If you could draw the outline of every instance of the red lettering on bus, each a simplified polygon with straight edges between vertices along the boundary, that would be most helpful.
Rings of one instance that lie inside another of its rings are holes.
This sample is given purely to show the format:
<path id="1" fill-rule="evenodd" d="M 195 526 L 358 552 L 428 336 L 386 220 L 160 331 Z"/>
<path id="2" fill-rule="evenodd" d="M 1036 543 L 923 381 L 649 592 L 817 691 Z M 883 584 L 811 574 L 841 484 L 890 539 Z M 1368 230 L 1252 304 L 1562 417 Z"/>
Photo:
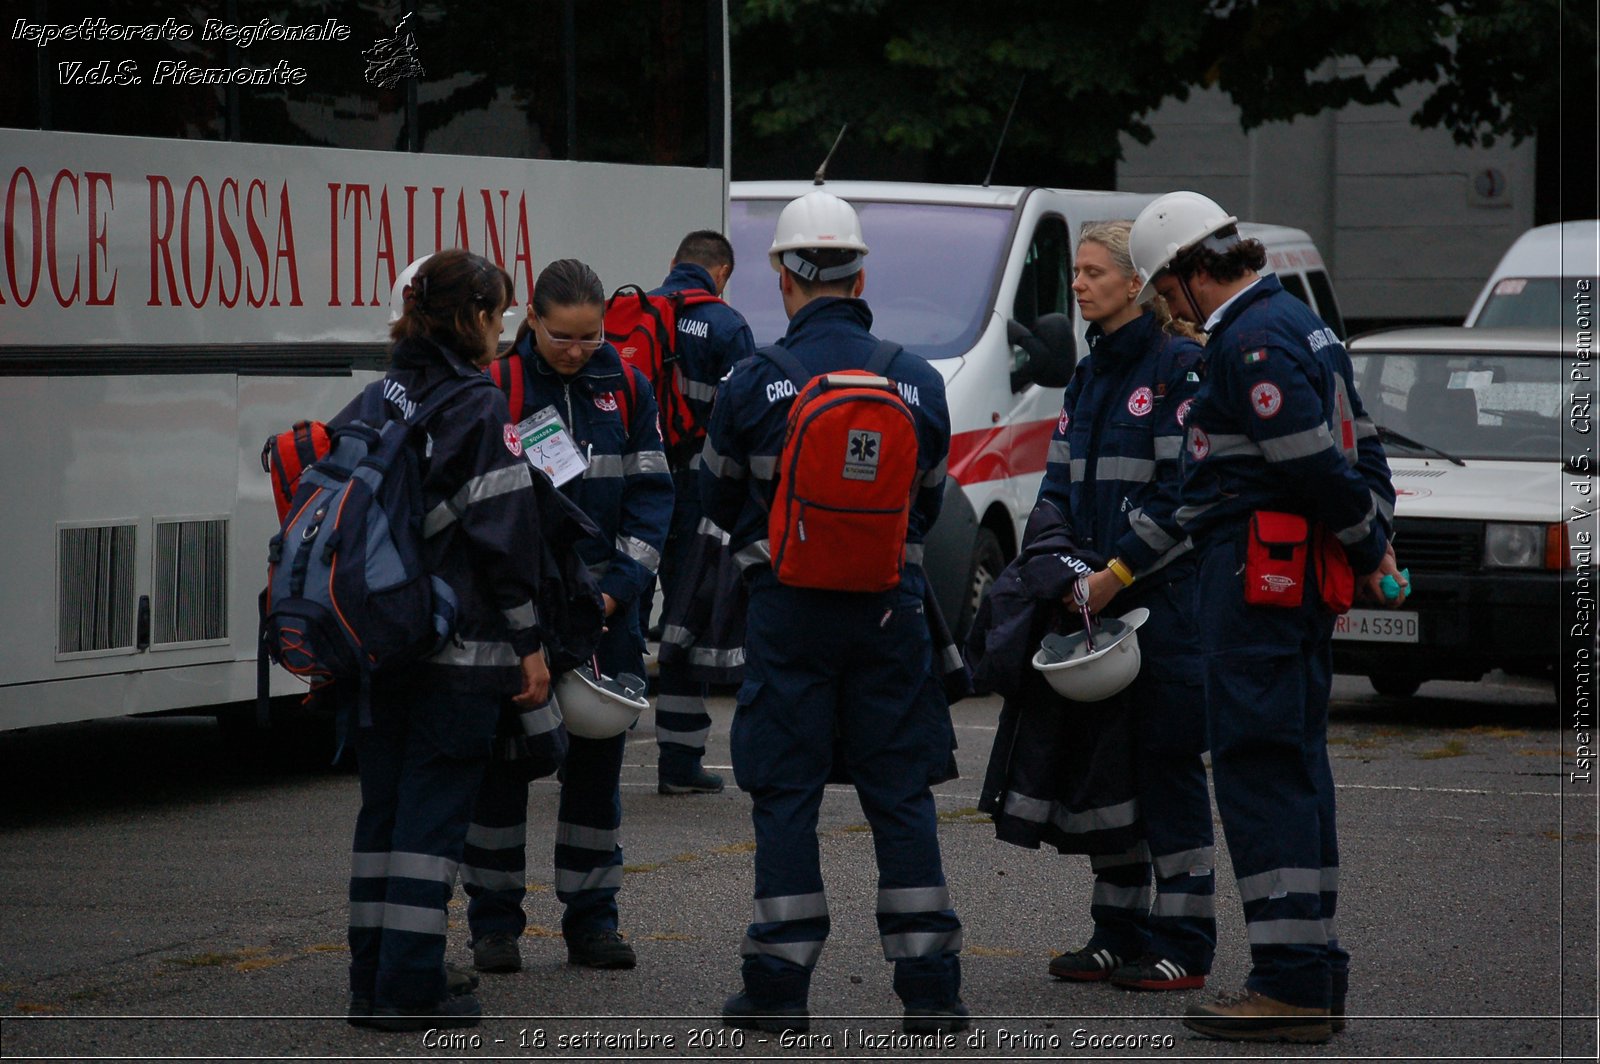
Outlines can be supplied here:
<path id="1" fill-rule="evenodd" d="M 160 289 L 161 272 L 157 266 L 164 266 L 169 298 L 167 305 L 178 306 L 177 284 L 169 245 L 172 234 L 174 206 L 173 189 L 166 177 L 159 175 L 146 175 L 150 196 L 149 212 L 150 226 L 149 250 L 150 258 L 150 290 L 147 306 L 163 306 Z"/>
<path id="2" fill-rule="evenodd" d="M 31 174 L 26 167 L 19 167 L 14 173 L 7 191 L 5 211 L 5 261 L 8 281 L 16 303 L 23 308 L 29 306 L 36 294 L 39 280 L 42 251 L 42 229 L 37 187 Z M 25 179 L 27 183 L 27 194 L 31 220 L 31 277 L 25 297 L 17 278 L 15 249 L 17 232 L 16 227 L 16 202 L 19 183 Z"/>
<path id="3" fill-rule="evenodd" d="M 388 293 L 398 272 L 393 245 L 393 237 L 389 212 L 388 190 L 386 184 L 380 193 L 377 219 L 378 223 L 373 275 L 372 304 L 381 306 L 386 302 Z M 383 281 L 384 273 L 378 266 L 384 262 L 388 263 L 387 282 Z"/>
<path id="4" fill-rule="evenodd" d="M 261 210 L 263 217 L 267 212 L 266 186 L 261 179 L 253 179 L 246 189 L 246 227 L 251 246 L 255 250 L 262 283 L 261 291 L 257 292 L 253 284 L 247 280 L 246 299 L 250 306 L 258 308 L 266 303 L 269 266 L 269 255 L 265 239 L 255 211 L 255 196 L 260 192 Z"/>
<path id="5" fill-rule="evenodd" d="M 444 187 L 434 186 L 432 190 L 434 198 L 434 235 L 433 248 L 439 249 L 444 247 L 442 234 L 443 216 L 443 205 Z"/>
<path id="6" fill-rule="evenodd" d="M 414 228 L 414 204 L 415 196 L 418 186 L 404 186 L 406 194 L 406 263 L 408 264 L 415 259 Z M 391 288 L 393 283 L 392 276 L 390 282 Z"/>
<path id="7" fill-rule="evenodd" d="M 197 175 L 191 178 L 186 187 L 183 204 L 180 232 L 181 245 L 180 256 L 185 292 L 191 307 L 200 308 L 208 302 L 213 279 L 212 272 L 215 262 L 215 247 L 213 214 L 209 191 L 203 178 Z M 195 294 L 194 279 L 191 257 L 191 222 L 196 201 L 203 211 L 204 263 L 201 273 L 204 282 L 198 298 Z"/>
<path id="8" fill-rule="evenodd" d="M 371 189 L 369 184 L 346 185 L 344 199 L 345 207 L 353 225 L 353 245 L 351 254 L 353 290 L 352 306 L 367 306 L 363 297 L 362 273 L 363 245 L 362 219 L 371 216 Z"/>
<path id="9" fill-rule="evenodd" d="M 105 295 L 101 296 L 99 283 L 101 275 L 95 250 L 98 246 L 100 261 L 108 261 L 108 227 L 109 213 L 101 214 L 97 189 L 103 184 L 107 193 L 108 208 L 114 206 L 114 196 L 111 173 L 107 172 L 92 172 L 86 171 L 84 175 L 88 183 L 89 193 L 88 245 L 90 257 L 88 306 L 114 305 L 115 299 L 117 271 L 112 270 L 110 287 Z"/>
<path id="10" fill-rule="evenodd" d="M 524 280 L 520 289 L 530 300 L 534 279 L 534 268 L 527 214 L 526 193 L 518 197 L 515 259 L 508 269 L 514 278 L 518 274 L 517 266 L 520 264 Z"/>
<path id="11" fill-rule="evenodd" d="M 330 287 L 328 306 L 341 306 L 338 290 L 338 248 L 339 242 L 338 205 L 340 184 L 336 182 L 329 182 L 327 187 L 329 192 L 329 261 L 328 268 Z"/>
<path id="12" fill-rule="evenodd" d="M 271 306 L 281 305 L 278 296 L 278 266 L 286 259 L 290 288 L 290 306 L 302 306 L 298 280 L 297 257 L 292 227 L 291 206 L 287 181 L 280 186 L 280 200 L 276 254 L 273 266 L 273 295 Z"/>
<path id="13" fill-rule="evenodd" d="M 223 245 L 232 266 L 234 286 L 231 295 L 226 288 L 226 280 L 220 267 L 218 271 L 218 301 L 223 307 L 232 308 L 236 306 L 243 286 L 243 267 L 240 246 L 235 232 L 229 221 L 229 214 L 226 208 L 227 197 L 231 194 L 234 212 L 237 216 L 240 204 L 238 180 L 229 176 L 223 180 L 219 187 L 216 212 Z"/>
<path id="14" fill-rule="evenodd" d="M 471 249 L 466 212 L 465 199 L 465 192 L 463 187 L 458 193 L 456 212 L 454 246 L 469 250 Z"/>
<path id="15" fill-rule="evenodd" d="M 58 199 L 60 187 L 64 182 L 70 184 L 74 197 L 74 206 L 81 215 L 81 201 L 77 177 L 69 170 L 63 169 L 57 173 L 52 183 L 47 208 L 46 239 L 47 263 L 52 291 L 59 305 L 66 308 L 76 302 L 81 288 L 81 255 L 75 259 L 72 292 L 68 295 L 62 295 L 57 250 L 58 220 Z"/>

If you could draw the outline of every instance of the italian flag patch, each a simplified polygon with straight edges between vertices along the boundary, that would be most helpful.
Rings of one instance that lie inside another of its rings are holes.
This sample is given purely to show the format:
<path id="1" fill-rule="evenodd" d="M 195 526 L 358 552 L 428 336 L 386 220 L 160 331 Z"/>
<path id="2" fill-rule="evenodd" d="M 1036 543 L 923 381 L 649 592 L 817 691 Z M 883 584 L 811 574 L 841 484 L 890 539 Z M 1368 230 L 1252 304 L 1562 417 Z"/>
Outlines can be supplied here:
<path id="1" fill-rule="evenodd" d="M 1248 352 L 1243 355 L 1243 364 L 1251 364 L 1265 361 L 1267 357 L 1267 352 L 1264 348 Z"/>

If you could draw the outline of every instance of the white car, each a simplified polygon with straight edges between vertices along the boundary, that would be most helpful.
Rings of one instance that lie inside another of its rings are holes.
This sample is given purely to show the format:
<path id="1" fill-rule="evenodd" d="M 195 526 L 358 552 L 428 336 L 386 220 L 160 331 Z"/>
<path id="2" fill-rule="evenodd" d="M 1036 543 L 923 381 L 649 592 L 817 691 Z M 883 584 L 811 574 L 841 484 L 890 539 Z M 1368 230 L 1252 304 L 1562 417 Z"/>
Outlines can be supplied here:
<path id="1" fill-rule="evenodd" d="M 1357 390 L 1383 438 L 1396 491 L 1394 543 L 1398 563 L 1411 574 L 1413 594 L 1400 610 L 1354 609 L 1339 621 L 1333 644 L 1336 670 L 1367 675 L 1380 693 L 1406 697 L 1429 679 L 1477 680 L 1493 668 L 1546 675 L 1557 665 L 1565 630 L 1563 601 L 1570 613 L 1580 574 L 1574 567 L 1574 548 L 1590 549 L 1584 524 L 1565 521 L 1567 484 L 1591 482 L 1592 463 L 1562 457 L 1575 454 L 1574 417 L 1587 419 L 1592 383 L 1573 383 L 1572 354 L 1557 329 L 1410 328 L 1364 335 L 1349 343 Z"/>

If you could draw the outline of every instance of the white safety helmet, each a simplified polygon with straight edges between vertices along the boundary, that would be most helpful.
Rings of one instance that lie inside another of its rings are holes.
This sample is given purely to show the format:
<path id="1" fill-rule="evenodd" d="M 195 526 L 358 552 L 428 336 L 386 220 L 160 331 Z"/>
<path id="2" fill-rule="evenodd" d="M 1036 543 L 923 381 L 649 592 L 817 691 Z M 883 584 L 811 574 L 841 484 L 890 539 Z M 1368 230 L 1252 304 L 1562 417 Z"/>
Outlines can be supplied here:
<path id="1" fill-rule="evenodd" d="M 582 667 L 564 672 L 554 685 L 554 696 L 569 733 L 583 738 L 600 739 L 615 737 L 631 727 L 648 704 L 645 682 L 639 677 L 625 673 L 613 678 L 601 675 L 597 683 L 592 668 Z"/>
<path id="2" fill-rule="evenodd" d="M 1137 298 L 1141 302 L 1147 302 L 1153 294 L 1151 282 L 1155 275 L 1168 267 L 1177 255 L 1237 222 L 1237 218 L 1226 213 L 1215 201 L 1195 192 L 1179 191 L 1161 196 L 1145 207 L 1136 218 L 1129 236 L 1130 255 L 1143 285 Z M 1225 251 L 1238 242 L 1235 238 L 1215 245 L 1217 251 Z"/>
<path id="3" fill-rule="evenodd" d="M 825 191 L 815 190 L 788 203 L 779 215 L 773 242 L 769 250 L 769 260 L 774 270 L 779 272 L 786 267 L 806 280 L 832 281 L 851 276 L 860 271 L 862 258 L 870 252 L 861 234 L 859 218 L 854 208 L 841 198 Z M 848 263 L 820 269 L 799 253 L 808 249 L 853 251 L 857 253 Z"/>
<path id="4" fill-rule="evenodd" d="M 405 293 L 419 269 L 432 255 L 425 255 L 413 261 L 398 274 L 392 288 L 389 309 L 389 323 L 392 324 L 400 319 L 404 314 Z"/>
<path id="5" fill-rule="evenodd" d="M 1140 606 L 1119 618 L 1101 618 L 1092 633 L 1094 647 L 1090 650 L 1083 631 L 1046 636 L 1032 662 L 1058 694 L 1073 701 L 1092 702 L 1109 698 L 1126 688 L 1138 674 L 1141 663 L 1136 631 L 1149 617 L 1149 610 Z"/>

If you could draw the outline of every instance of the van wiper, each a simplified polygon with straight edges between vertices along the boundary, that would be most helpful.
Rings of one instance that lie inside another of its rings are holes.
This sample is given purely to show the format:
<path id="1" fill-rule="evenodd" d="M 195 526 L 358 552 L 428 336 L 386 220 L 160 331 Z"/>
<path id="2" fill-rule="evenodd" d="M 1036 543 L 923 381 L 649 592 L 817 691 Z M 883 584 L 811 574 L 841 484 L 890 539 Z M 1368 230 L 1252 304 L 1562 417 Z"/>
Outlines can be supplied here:
<path id="1" fill-rule="evenodd" d="M 1422 443 L 1380 424 L 1377 429 L 1380 440 L 1385 443 L 1393 442 L 1423 453 L 1429 453 L 1442 458 L 1458 466 L 1465 466 L 1465 462 L 1458 457 L 1428 444 Z"/>

